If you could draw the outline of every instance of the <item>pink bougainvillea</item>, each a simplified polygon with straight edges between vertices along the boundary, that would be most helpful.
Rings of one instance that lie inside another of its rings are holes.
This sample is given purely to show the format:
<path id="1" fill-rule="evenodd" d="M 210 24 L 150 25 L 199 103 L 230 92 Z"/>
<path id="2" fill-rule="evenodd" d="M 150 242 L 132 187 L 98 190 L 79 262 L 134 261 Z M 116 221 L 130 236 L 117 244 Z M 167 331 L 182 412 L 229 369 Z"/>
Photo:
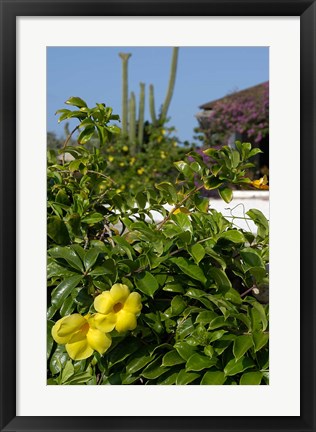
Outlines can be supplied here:
<path id="1" fill-rule="evenodd" d="M 259 143 L 269 132 L 269 81 L 260 85 L 260 91 L 243 91 L 228 96 L 213 103 L 210 110 L 205 110 L 203 116 L 198 117 L 200 125 L 199 132 L 204 134 L 207 145 L 222 144 L 226 144 L 229 137 L 232 133 L 238 133 L 248 138 L 252 143 Z"/>

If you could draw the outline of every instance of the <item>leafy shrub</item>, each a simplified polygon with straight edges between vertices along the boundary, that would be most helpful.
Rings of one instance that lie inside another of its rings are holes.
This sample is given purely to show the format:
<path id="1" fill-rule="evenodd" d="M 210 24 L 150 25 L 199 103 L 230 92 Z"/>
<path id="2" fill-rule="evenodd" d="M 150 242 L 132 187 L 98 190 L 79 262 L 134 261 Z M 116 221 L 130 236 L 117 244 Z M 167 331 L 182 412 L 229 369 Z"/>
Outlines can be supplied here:
<path id="1" fill-rule="evenodd" d="M 268 384 L 268 305 L 259 303 L 251 293 L 268 283 L 268 222 L 260 210 L 252 209 L 246 215 L 258 226 L 256 235 L 237 228 L 220 213 L 209 208 L 209 200 L 200 194 L 201 189 L 216 190 L 227 203 L 232 199 L 232 186 L 253 184 L 244 174 L 250 159 L 256 152 L 249 143 L 237 143 L 236 150 L 225 147 L 220 150 L 209 149 L 204 152 L 215 162 L 210 166 L 198 152 L 190 152 L 190 158 L 174 163 L 179 175 L 176 184 L 163 180 L 134 193 L 126 184 L 125 190 L 120 190 L 109 174 L 109 162 L 100 148 L 87 149 L 84 145 L 66 146 L 59 152 L 73 154 L 74 160 L 60 164 L 50 155 L 48 165 L 48 254 L 47 267 L 48 289 L 47 336 L 48 384 L 124 384 L 173 385 L 200 384 L 205 385 Z M 89 109 L 78 97 L 68 100 L 69 105 L 82 105 L 76 115 L 80 122 L 81 136 L 88 136 L 87 127 L 97 128 L 104 145 L 117 130 L 109 125 L 111 119 L 97 103 L 96 109 Z M 122 310 L 131 314 L 121 327 L 116 324 L 116 317 Z M 67 343 L 85 343 L 86 351 L 68 350 Z M 99 335 L 102 328 L 107 340 Z M 154 213 L 161 215 L 158 223 Z M 135 296 L 133 301 L 127 300 L 130 295 Z"/>

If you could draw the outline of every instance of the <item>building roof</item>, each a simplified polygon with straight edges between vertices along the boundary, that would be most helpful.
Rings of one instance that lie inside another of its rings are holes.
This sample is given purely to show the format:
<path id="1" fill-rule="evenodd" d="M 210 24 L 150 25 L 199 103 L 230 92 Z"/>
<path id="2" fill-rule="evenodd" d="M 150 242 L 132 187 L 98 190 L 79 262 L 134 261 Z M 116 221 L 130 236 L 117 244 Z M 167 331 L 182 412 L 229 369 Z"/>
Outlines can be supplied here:
<path id="1" fill-rule="evenodd" d="M 213 109 L 214 105 L 218 102 L 241 97 L 247 97 L 249 96 L 251 98 L 256 97 L 260 97 L 263 93 L 270 81 L 266 81 L 266 82 L 253 86 L 237 92 L 232 93 L 221 98 L 204 104 L 199 107 L 200 108 L 204 110 L 209 110 Z"/>

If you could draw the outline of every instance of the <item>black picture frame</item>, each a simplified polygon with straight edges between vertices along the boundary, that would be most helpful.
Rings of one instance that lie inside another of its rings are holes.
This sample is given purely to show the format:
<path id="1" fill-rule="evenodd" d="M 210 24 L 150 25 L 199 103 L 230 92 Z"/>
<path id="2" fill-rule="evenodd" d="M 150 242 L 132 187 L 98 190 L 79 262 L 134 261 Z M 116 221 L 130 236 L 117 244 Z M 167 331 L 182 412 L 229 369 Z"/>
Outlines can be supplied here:
<path id="1" fill-rule="evenodd" d="M 1 337 L 1 381 L 0 385 L 1 409 L 1 431 L 122 431 L 220 431 L 297 431 L 304 432 L 316 430 L 315 413 L 316 402 L 315 397 L 316 332 L 315 283 L 315 243 L 316 138 L 316 1 L 304 0 L 156 0 L 149 1 L 141 0 L 68 0 L 62 1 L 0 0 L 1 42 L 0 132 L 1 136 L 0 155 L 0 235 Z M 16 40 L 16 17 L 21 16 L 156 16 L 300 16 L 300 41 L 301 59 L 300 63 L 301 85 L 300 144 L 301 196 L 300 206 L 301 212 L 301 361 L 301 415 L 297 417 L 271 417 L 263 416 L 219 417 L 215 416 L 193 417 L 43 417 L 16 417 L 16 345 L 15 341 L 16 319 L 15 313 L 16 297 L 16 222 L 13 216 L 16 212 Z"/>

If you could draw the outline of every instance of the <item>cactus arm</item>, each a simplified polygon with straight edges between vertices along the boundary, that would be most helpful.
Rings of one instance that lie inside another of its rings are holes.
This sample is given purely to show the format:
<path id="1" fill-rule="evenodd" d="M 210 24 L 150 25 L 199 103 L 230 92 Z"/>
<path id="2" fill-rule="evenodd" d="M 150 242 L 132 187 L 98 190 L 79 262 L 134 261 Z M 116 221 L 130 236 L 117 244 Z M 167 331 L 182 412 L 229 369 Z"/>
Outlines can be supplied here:
<path id="1" fill-rule="evenodd" d="M 135 96 L 134 92 L 131 92 L 131 94 L 129 102 L 129 138 L 131 149 L 131 154 L 135 155 L 136 149 L 136 103 Z"/>
<path id="2" fill-rule="evenodd" d="M 155 125 L 157 123 L 157 119 L 155 109 L 154 89 L 154 88 L 155 87 L 151 84 L 149 88 L 149 97 L 150 111 L 152 122 Z"/>
<path id="3" fill-rule="evenodd" d="M 170 73 L 169 83 L 167 92 L 164 103 L 162 109 L 160 119 L 164 121 L 166 120 L 167 114 L 170 104 L 174 89 L 176 76 L 177 67 L 178 59 L 178 54 L 179 48 L 174 46 L 173 50 L 171 66 Z"/>
<path id="4" fill-rule="evenodd" d="M 121 56 L 122 62 L 122 132 L 123 136 L 127 134 L 127 125 L 128 119 L 127 121 L 128 111 L 128 60 L 131 56 L 131 54 L 129 53 L 119 53 L 120 58 Z"/>
<path id="5" fill-rule="evenodd" d="M 141 148 L 143 144 L 144 126 L 144 121 L 145 101 L 145 85 L 144 83 L 140 83 L 140 95 L 139 108 L 138 127 L 138 143 Z"/>

